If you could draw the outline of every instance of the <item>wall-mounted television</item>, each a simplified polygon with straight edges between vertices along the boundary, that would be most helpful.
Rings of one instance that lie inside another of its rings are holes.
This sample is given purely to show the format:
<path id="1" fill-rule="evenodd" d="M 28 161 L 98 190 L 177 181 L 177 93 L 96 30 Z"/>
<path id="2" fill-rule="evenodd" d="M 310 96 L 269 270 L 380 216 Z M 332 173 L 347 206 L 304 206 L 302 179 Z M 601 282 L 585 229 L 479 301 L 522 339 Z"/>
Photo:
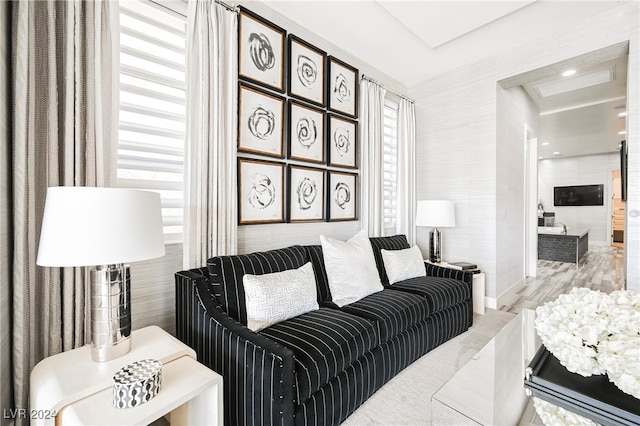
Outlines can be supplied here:
<path id="1" fill-rule="evenodd" d="M 604 205 L 604 187 L 603 183 L 598 185 L 561 186 L 554 187 L 554 206 L 600 206 Z"/>

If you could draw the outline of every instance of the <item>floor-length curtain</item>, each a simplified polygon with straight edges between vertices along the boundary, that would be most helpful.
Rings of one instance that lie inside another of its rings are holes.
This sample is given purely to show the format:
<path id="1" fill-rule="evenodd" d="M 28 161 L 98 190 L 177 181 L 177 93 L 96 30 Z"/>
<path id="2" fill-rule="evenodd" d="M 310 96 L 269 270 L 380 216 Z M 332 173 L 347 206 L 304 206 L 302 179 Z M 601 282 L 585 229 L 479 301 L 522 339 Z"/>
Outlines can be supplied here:
<path id="1" fill-rule="evenodd" d="M 115 142 L 117 137 L 118 105 L 118 7 L 116 2 L 106 1 L 59 2 L 21 1 L 11 3 L 12 87 L 13 166 L 12 175 L 13 208 L 12 297 L 13 325 L 12 336 L 14 407 L 28 408 L 29 375 L 33 366 L 43 358 L 85 344 L 89 334 L 84 268 L 45 268 L 36 266 L 37 249 L 47 186 L 109 186 L 115 166 Z"/>
<path id="2" fill-rule="evenodd" d="M 416 206 L 416 189 L 415 178 L 416 172 L 415 157 L 416 151 L 415 122 L 415 107 L 413 102 L 405 98 L 401 98 L 398 109 L 397 158 L 398 165 L 397 186 L 398 189 L 396 231 L 397 233 L 406 235 L 410 245 L 415 244 L 416 238 L 415 222 Z"/>
<path id="3" fill-rule="evenodd" d="M 237 41 L 237 14 L 210 0 L 189 1 L 187 33 L 187 95 L 186 192 L 184 262 L 186 268 L 203 266 L 209 257 L 217 255 L 235 254 L 237 249 L 236 141 Z"/>
<path id="4" fill-rule="evenodd" d="M 384 235 L 384 207 L 383 190 L 384 186 L 383 163 L 384 135 L 384 101 L 386 90 L 378 84 L 363 78 L 360 83 L 360 132 L 361 160 L 361 215 L 362 227 L 367 230 L 369 236 L 377 237 Z"/>

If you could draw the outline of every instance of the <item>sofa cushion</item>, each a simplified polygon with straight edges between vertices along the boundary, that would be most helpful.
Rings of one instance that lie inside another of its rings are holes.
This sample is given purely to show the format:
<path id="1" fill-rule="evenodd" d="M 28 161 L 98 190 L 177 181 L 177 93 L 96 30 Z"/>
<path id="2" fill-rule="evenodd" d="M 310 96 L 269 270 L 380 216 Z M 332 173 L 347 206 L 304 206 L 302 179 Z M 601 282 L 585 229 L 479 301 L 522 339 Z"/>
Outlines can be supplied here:
<path id="1" fill-rule="evenodd" d="M 410 248 L 409 244 L 405 235 L 400 235 L 384 237 L 372 237 L 370 240 L 374 255 L 376 265 L 382 284 L 386 286 L 390 284 L 389 283 L 383 261 L 381 251 L 382 249 L 389 250 L 398 250 Z"/>
<path id="2" fill-rule="evenodd" d="M 344 306 L 339 309 L 342 311 L 365 318 L 375 322 L 378 327 L 381 342 L 385 342 L 396 335 L 427 318 L 430 314 L 431 310 L 427 300 L 410 293 L 391 289 L 386 289 L 380 292 L 375 293 L 358 301 Z"/>
<path id="3" fill-rule="evenodd" d="M 314 274 L 311 262 L 308 262 L 300 268 L 268 274 L 259 275 L 245 274 L 243 278 L 244 289 L 246 298 L 247 327 L 255 332 L 276 323 L 319 308 Z"/>
<path id="4" fill-rule="evenodd" d="M 377 272 L 371 245 L 365 230 L 361 230 L 353 237 L 346 242 L 321 235 L 320 238 L 329 285 L 332 297 L 332 302 L 340 306 L 352 303 L 376 292 L 384 290 Z"/>
<path id="5" fill-rule="evenodd" d="M 371 350 L 379 344 L 379 339 L 375 324 L 361 317 L 325 307 L 276 324 L 260 331 L 262 335 L 266 336 L 293 351 L 295 359 L 295 380 L 298 404 L 302 403 L 312 394 L 318 390 L 363 355 Z"/>
<path id="6" fill-rule="evenodd" d="M 242 277 L 246 274 L 258 275 L 299 268 L 308 262 L 306 250 L 301 246 L 292 246 L 286 248 L 263 252 L 258 252 L 249 254 L 225 256 L 218 256 L 207 260 L 207 266 L 212 287 L 215 294 L 224 310 L 232 317 L 246 325 L 247 323 L 245 297 Z"/>
<path id="7" fill-rule="evenodd" d="M 453 279 L 427 276 L 425 277 L 419 277 L 406 280 L 393 284 L 392 288 L 398 290 L 420 295 L 427 299 L 431 312 L 436 312 L 467 300 L 471 300 L 471 289 L 467 283 Z"/>
<path id="8" fill-rule="evenodd" d="M 329 286 L 328 279 L 324 263 L 324 258 L 321 245 L 313 245 L 311 246 L 306 246 L 307 254 L 313 266 L 317 286 L 320 299 L 320 301 L 332 301 L 331 292 Z"/>
<path id="9" fill-rule="evenodd" d="M 407 279 L 426 275 L 426 270 L 424 261 L 420 250 L 416 245 L 411 248 L 399 250 L 388 250 L 382 249 L 381 253 L 388 281 L 390 285 Z"/>

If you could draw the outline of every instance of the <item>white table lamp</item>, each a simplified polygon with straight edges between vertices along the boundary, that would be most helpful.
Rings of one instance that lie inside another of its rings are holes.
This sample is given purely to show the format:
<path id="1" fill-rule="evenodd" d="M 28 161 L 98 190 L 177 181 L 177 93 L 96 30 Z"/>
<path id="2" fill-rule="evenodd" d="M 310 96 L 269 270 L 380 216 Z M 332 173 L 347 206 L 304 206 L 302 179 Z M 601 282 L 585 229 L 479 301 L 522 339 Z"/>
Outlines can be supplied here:
<path id="1" fill-rule="evenodd" d="M 417 202 L 416 222 L 416 226 L 428 227 L 432 228 L 429 234 L 429 261 L 439 264 L 442 260 L 441 254 L 442 252 L 441 233 L 438 228 L 455 226 L 455 221 L 454 206 L 452 201 L 444 200 L 423 200 Z"/>
<path id="2" fill-rule="evenodd" d="M 131 314 L 130 277 L 129 266 L 123 263 L 139 261 L 160 257 L 165 254 L 160 195 L 154 192 L 115 188 L 77 187 L 50 187 L 47 191 L 37 262 L 39 266 L 58 267 L 96 266 L 90 270 L 91 324 L 91 351 L 93 361 L 108 361 L 126 354 L 131 349 Z"/>

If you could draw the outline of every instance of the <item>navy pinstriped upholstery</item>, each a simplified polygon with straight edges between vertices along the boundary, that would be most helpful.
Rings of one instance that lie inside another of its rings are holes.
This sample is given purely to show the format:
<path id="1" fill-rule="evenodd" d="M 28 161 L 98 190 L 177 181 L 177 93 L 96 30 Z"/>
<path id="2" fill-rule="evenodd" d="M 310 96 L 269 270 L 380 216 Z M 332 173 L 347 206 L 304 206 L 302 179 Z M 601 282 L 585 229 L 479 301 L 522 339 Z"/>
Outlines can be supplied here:
<path id="1" fill-rule="evenodd" d="M 468 327 L 472 326 L 473 318 L 472 290 L 473 278 L 473 273 L 449 268 L 445 268 L 425 262 L 426 271 L 426 275 L 430 277 L 448 278 L 464 282 L 466 283 L 469 289 L 469 293 L 468 316 Z"/>
<path id="2" fill-rule="evenodd" d="M 319 294 L 319 303 L 323 301 L 330 301 L 332 300 L 330 288 L 328 282 L 328 278 L 324 263 L 324 258 L 321 245 L 314 245 L 312 246 L 306 246 L 307 253 L 309 258 L 312 263 L 313 267 Z"/>
<path id="3" fill-rule="evenodd" d="M 469 299 L 471 296 L 471 290 L 467 284 L 461 281 L 447 278 L 425 277 L 416 277 L 396 283 L 389 287 L 395 290 L 405 291 L 423 296 L 428 302 L 432 312 L 436 312 Z"/>
<path id="4" fill-rule="evenodd" d="M 429 350 L 434 348 L 467 330 L 468 328 L 468 320 L 467 316 L 471 302 L 467 301 L 450 307 L 441 311 L 435 312 L 429 319 L 433 322 L 432 331 L 430 338 Z"/>
<path id="5" fill-rule="evenodd" d="M 328 308 L 321 308 L 316 310 L 276 324 L 261 331 L 260 334 L 292 350 L 295 360 L 295 370 L 296 398 L 298 402 L 304 401 L 314 392 L 354 362 L 379 344 L 378 334 L 375 324 L 363 318 Z"/>
<path id="6" fill-rule="evenodd" d="M 346 312 L 366 318 L 375 322 L 378 327 L 380 336 L 380 341 L 385 342 L 396 335 L 427 318 L 431 312 L 426 300 L 405 292 L 386 289 L 380 292 L 372 294 L 356 302 L 344 306 L 338 309 Z"/>
<path id="7" fill-rule="evenodd" d="M 385 286 L 389 285 L 389 281 L 386 272 L 381 252 L 382 249 L 389 250 L 401 250 L 410 248 L 407 239 L 405 235 L 394 235 L 396 236 L 382 237 L 371 237 L 370 240 L 374 254 L 376 264 L 382 284 Z"/>
<path id="8" fill-rule="evenodd" d="M 237 319 L 243 324 L 247 324 L 245 297 L 242 277 L 246 274 L 261 275 L 299 268 L 308 262 L 307 253 L 303 246 L 292 246 L 291 247 L 265 252 L 228 256 L 220 256 L 212 258 L 207 261 L 207 266 L 214 293 L 225 311 L 232 317 Z"/>
<path id="9" fill-rule="evenodd" d="M 293 375 L 294 367 L 294 356 L 292 351 L 250 330 L 226 314 L 218 303 L 214 294 L 205 268 L 176 273 L 176 336 L 197 352 L 197 360 L 223 376 L 224 421 L 227 426 L 244 424 L 257 426 L 271 424 L 293 425 L 294 411 Z"/>
<path id="10" fill-rule="evenodd" d="M 382 363 L 380 349 L 376 347 L 353 363 L 345 370 L 335 377 L 325 386 L 315 393 L 302 404 L 296 407 L 295 425 L 315 425 L 321 426 L 328 425 L 337 425 L 344 421 L 347 417 L 381 386 L 378 382 L 378 370 Z"/>
<path id="11" fill-rule="evenodd" d="M 339 425 L 373 393 L 408 365 L 433 348 L 463 332 L 472 324 L 471 274 L 426 264 L 427 277 L 403 281 L 341 308 L 332 303 L 320 245 L 303 247 L 295 246 L 267 252 L 211 258 L 206 267 L 176 273 L 176 336 L 196 351 L 198 360 L 223 376 L 225 425 Z M 247 329 L 242 277 L 245 273 L 260 274 L 298 268 L 310 260 L 313 265 L 321 308 L 255 332 Z M 371 238 L 379 274 L 386 279 L 380 252 L 382 248 L 390 250 L 408 248 L 405 236 Z"/>

